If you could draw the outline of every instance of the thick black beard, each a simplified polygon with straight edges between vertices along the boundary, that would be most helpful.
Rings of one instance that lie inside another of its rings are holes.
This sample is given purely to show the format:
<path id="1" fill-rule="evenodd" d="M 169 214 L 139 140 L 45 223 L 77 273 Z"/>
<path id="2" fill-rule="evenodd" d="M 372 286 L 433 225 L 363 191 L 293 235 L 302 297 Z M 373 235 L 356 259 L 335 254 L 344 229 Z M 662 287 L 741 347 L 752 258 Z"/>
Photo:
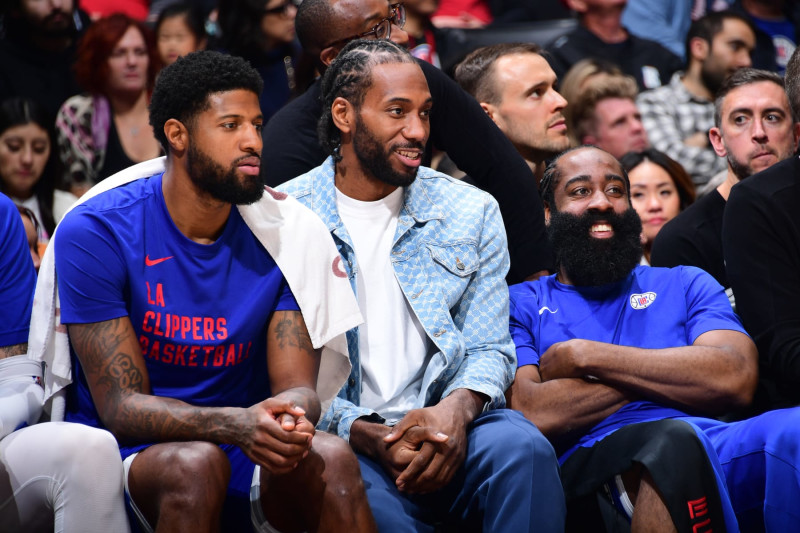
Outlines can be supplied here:
<path id="1" fill-rule="evenodd" d="M 552 211 L 548 228 L 548 234 L 555 253 L 556 262 L 564 271 L 571 283 L 577 286 L 597 286 L 617 282 L 625 278 L 642 259 L 642 247 L 640 237 L 642 230 L 641 222 L 634 208 L 630 208 L 621 215 L 614 212 L 599 213 L 595 212 L 587 212 L 579 216 Z M 613 237 L 606 239 L 591 238 L 590 227 L 599 221 L 604 221 L 613 227 Z"/>
<path id="2" fill-rule="evenodd" d="M 414 168 L 407 173 L 398 172 L 390 165 L 390 157 L 393 152 L 398 149 L 410 148 L 424 150 L 424 144 L 411 142 L 402 145 L 394 145 L 384 152 L 381 144 L 377 138 L 361 119 L 357 118 L 355 132 L 353 136 L 353 149 L 363 169 L 379 180 L 389 185 L 397 187 L 405 187 L 411 185 L 416 178 L 418 168 Z"/>
<path id="3" fill-rule="evenodd" d="M 250 156 L 244 156 L 233 162 L 230 168 L 226 170 L 223 166 L 217 163 L 190 143 L 187 155 L 187 170 L 194 185 L 199 189 L 217 200 L 237 205 L 246 205 L 254 203 L 262 197 L 264 190 L 263 183 L 258 175 L 250 177 L 244 181 L 240 179 L 237 173 L 237 167 L 240 160 Z"/>

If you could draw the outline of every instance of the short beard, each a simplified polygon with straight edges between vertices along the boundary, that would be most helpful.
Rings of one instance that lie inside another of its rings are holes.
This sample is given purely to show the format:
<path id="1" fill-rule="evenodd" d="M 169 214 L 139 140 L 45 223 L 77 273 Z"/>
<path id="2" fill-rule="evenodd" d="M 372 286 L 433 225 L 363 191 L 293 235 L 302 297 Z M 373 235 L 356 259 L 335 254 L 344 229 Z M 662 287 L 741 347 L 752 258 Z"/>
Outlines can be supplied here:
<path id="1" fill-rule="evenodd" d="M 749 177 L 754 173 L 753 169 L 749 166 L 745 164 L 740 163 L 730 152 L 728 152 L 727 161 L 733 173 L 739 180 L 743 180 Z"/>
<path id="2" fill-rule="evenodd" d="M 709 91 L 712 95 L 715 95 L 721 87 L 727 76 L 727 72 L 720 73 L 706 68 L 702 66 L 700 74 L 701 80 L 703 84 Z"/>
<path id="3" fill-rule="evenodd" d="M 590 211 L 578 216 L 562 212 L 552 211 L 547 231 L 555 253 L 556 264 L 563 269 L 570 282 L 577 286 L 597 286 L 617 282 L 625 278 L 642 259 L 642 246 L 640 237 L 642 230 L 641 222 L 634 208 L 630 208 L 620 215 L 614 212 L 598 213 Z M 613 227 L 613 237 L 606 239 L 598 239 L 590 236 L 590 227 L 600 221 L 604 221 Z"/>
<path id="4" fill-rule="evenodd" d="M 252 155 L 244 156 L 234 161 L 227 171 L 223 166 L 217 163 L 204 153 L 195 148 L 194 144 L 190 143 L 187 153 L 187 169 L 193 184 L 199 189 L 219 201 L 237 205 L 248 205 L 254 203 L 260 199 L 264 192 L 264 187 L 259 175 L 252 176 L 252 179 L 241 180 L 237 173 L 237 162 Z"/>
<path id="5" fill-rule="evenodd" d="M 405 173 L 398 172 L 391 166 L 390 159 L 392 152 L 398 149 L 406 148 L 424 150 L 422 143 L 409 142 L 403 145 L 394 145 L 384 152 L 381 144 L 373 133 L 358 116 L 356 122 L 356 128 L 353 138 L 353 150 L 362 168 L 378 180 L 395 187 L 407 187 L 415 181 L 418 168 L 414 168 Z"/>

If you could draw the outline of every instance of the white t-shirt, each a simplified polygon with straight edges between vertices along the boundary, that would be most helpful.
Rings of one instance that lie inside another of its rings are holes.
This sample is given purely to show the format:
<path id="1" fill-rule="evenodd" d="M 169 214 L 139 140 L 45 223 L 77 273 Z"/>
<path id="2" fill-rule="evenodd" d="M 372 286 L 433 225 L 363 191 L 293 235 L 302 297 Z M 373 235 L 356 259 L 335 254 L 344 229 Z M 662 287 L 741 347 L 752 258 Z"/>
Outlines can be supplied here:
<path id="1" fill-rule="evenodd" d="M 348 197 L 337 190 L 337 207 L 341 218 L 353 242 L 357 263 L 357 298 L 365 323 L 359 327 L 359 350 L 362 375 L 361 394 L 361 406 L 371 408 L 391 423 L 400 419 L 412 408 L 421 390 L 421 384 L 428 357 L 428 340 L 423 328 L 405 297 L 396 279 L 391 260 L 391 252 L 404 194 L 403 188 L 398 188 L 385 198 L 372 202 L 364 202 Z"/>

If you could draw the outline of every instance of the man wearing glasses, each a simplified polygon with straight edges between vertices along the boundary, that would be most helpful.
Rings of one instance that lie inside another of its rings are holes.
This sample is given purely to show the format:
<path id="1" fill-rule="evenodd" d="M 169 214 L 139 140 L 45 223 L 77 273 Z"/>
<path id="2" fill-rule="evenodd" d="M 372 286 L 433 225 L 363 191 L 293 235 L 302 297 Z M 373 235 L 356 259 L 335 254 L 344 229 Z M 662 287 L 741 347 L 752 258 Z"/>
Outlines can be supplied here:
<path id="1" fill-rule="evenodd" d="M 428 157 L 431 145 L 446 152 L 459 168 L 471 176 L 477 185 L 491 194 L 498 200 L 508 236 L 511 265 L 507 281 L 518 282 L 547 270 L 551 261 L 544 225 L 543 211 L 531 171 L 510 142 L 486 115 L 474 99 L 462 90 L 440 70 L 425 62 L 419 62 L 434 100 L 440 103 L 431 117 L 431 135 L 427 153 Z M 402 4 L 390 4 L 384 0 L 304 0 L 298 10 L 296 21 L 297 35 L 305 51 L 317 60 L 317 68 L 322 73 L 348 42 L 358 38 L 389 39 L 405 47 L 409 36 L 401 29 L 405 23 L 405 11 Z M 317 139 L 317 124 L 322 113 L 319 82 L 315 82 L 308 91 L 286 106 L 269 121 L 264 130 L 264 177 L 268 185 L 276 186 L 308 171 L 322 163 L 326 156 Z"/>

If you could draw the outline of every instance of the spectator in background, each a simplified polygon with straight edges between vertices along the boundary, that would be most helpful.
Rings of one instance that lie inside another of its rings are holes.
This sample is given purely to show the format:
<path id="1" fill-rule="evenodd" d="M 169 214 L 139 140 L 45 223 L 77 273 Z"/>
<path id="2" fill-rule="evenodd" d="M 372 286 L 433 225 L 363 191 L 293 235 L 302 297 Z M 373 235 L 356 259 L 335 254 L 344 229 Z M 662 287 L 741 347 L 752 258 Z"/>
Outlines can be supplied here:
<path id="1" fill-rule="evenodd" d="M 77 8 L 75 0 L 62 0 L 58 2 L 33 2 L 25 0 L 9 0 L 1 4 L 2 24 L 0 28 L 0 101 L 15 97 L 31 98 L 42 106 L 50 122 L 54 120 L 58 109 L 67 98 L 79 92 L 80 88 L 72 71 L 78 40 L 89 24 L 89 17 Z"/>
<path id="2" fill-rule="evenodd" d="M 52 133 L 52 126 L 41 107 L 32 101 L 20 98 L 13 98 L 0 103 L 0 191 L 10 197 L 15 203 L 31 210 L 37 220 L 41 222 L 37 236 L 37 241 L 43 245 L 47 242 L 66 211 L 77 199 L 73 194 L 57 188 L 60 181 L 60 165 L 55 151 Z"/>
<path id="3" fill-rule="evenodd" d="M 676 72 L 669 83 L 663 87 L 641 93 L 636 102 L 642 114 L 642 121 L 653 146 L 681 163 L 690 174 L 696 186 L 701 187 L 725 167 L 725 162 L 717 156 L 708 139 L 708 131 L 714 124 L 714 96 L 721 86 L 725 78 L 740 68 L 751 66 L 751 53 L 755 46 L 755 35 L 749 21 L 740 15 L 729 12 L 715 12 L 707 15 L 692 23 L 687 38 L 687 64 L 685 72 Z"/>
<path id="4" fill-rule="evenodd" d="M 694 0 L 661 0 L 657 1 L 647 0 L 629 0 L 622 15 L 622 25 L 633 34 L 639 37 L 656 41 L 683 60 L 685 60 L 685 39 L 692 21 L 691 13 Z"/>
<path id="5" fill-rule="evenodd" d="M 798 31 L 800 31 L 800 5 L 794 0 L 736 0 L 731 7 L 732 10 L 741 13 L 752 22 L 756 37 L 756 46 L 752 55 L 753 67 L 777 72 L 783 75 L 787 64 L 798 43 Z"/>
<path id="6" fill-rule="evenodd" d="M 218 48 L 222 51 L 245 58 L 260 74 L 264 82 L 264 89 L 259 99 L 265 122 L 294 96 L 296 87 L 295 72 L 296 61 L 300 54 L 300 48 L 295 39 L 295 17 L 297 13 L 297 0 L 227 0 L 219 5 L 218 18 L 221 34 Z"/>
<path id="7" fill-rule="evenodd" d="M 38 236 L 40 229 L 40 225 L 34 213 L 29 209 L 17 204 L 16 206 L 20 214 L 22 220 L 29 249 L 34 268 L 38 274 L 42 255 L 39 251 L 38 240 Z"/>
<path id="8" fill-rule="evenodd" d="M 406 24 L 404 29 L 409 35 L 408 49 L 414 57 L 424 60 L 440 68 L 441 64 L 436 51 L 436 36 L 439 31 L 431 21 L 431 15 L 435 12 L 438 5 L 438 0 L 407 0 L 402 3 L 406 11 Z"/>
<path id="9" fill-rule="evenodd" d="M 561 78 L 576 63 L 582 59 L 594 57 L 608 60 L 618 65 L 623 73 L 633 76 L 641 90 L 656 88 L 667 82 L 672 74 L 681 68 L 680 58 L 654 41 L 634 36 L 623 26 L 621 20 L 627 0 L 566 0 L 568 6 L 579 14 L 579 27 L 556 40 L 548 49 L 550 62 L 557 75 Z"/>
<path id="10" fill-rule="evenodd" d="M 618 66 L 611 62 L 596 58 L 587 58 L 578 62 L 569 69 L 562 79 L 559 80 L 558 87 L 559 93 L 570 103 L 577 101 L 585 86 L 596 77 L 600 77 L 612 75 L 623 75 Z M 575 137 L 574 126 L 573 112 L 574 106 L 570 104 L 565 108 L 564 113 L 568 126 L 568 134 L 573 144 L 576 145 L 580 142 Z"/>
<path id="11" fill-rule="evenodd" d="M 142 23 L 120 13 L 94 22 L 80 43 L 75 69 L 79 83 L 87 90 L 89 94 L 76 95 L 65 102 L 59 111 L 56 122 L 59 153 L 65 172 L 65 182 L 78 197 L 95 183 L 135 163 L 156 157 L 162 152 L 150 126 L 147 106 L 159 64 L 158 54 L 151 31 Z"/>
<path id="12" fill-rule="evenodd" d="M 800 305 L 800 218 L 797 213 L 800 202 L 800 158 L 795 154 L 733 187 L 725 209 L 722 226 L 722 245 L 725 261 L 725 267 L 742 321 L 758 347 L 760 368 L 760 379 L 754 407 L 758 411 L 800 404 Z M 795 50 L 786 68 L 786 91 L 795 121 L 800 111 L 800 51 Z"/>
<path id="13" fill-rule="evenodd" d="M 780 75 L 767 71 L 748 68 L 738 70 L 726 80 L 717 94 L 714 116 L 715 125 L 708 134 L 718 157 L 727 162 L 727 178 L 722 184 L 664 227 L 653 245 L 652 265 L 668 267 L 686 265 L 700 267 L 713 276 L 731 294 L 723 253 L 722 238 L 723 216 L 731 189 L 742 180 L 792 156 L 800 138 L 800 125 L 796 122 Z"/>
<path id="14" fill-rule="evenodd" d="M 179 2 L 165 7 L 159 14 L 155 27 L 156 41 L 161 62 L 164 67 L 173 63 L 177 58 L 194 51 L 204 49 L 207 41 L 205 26 L 205 19 L 199 9 L 190 3 Z"/>
<path id="15" fill-rule="evenodd" d="M 722 228 L 722 244 L 727 275 L 737 301 L 737 309 L 747 330 L 752 336 L 759 350 L 760 380 L 754 403 L 755 410 L 760 411 L 800 404 L 800 299 L 800 217 L 797 210 L 800 205 L 800 158 L 794 155 L 747 179 L 732 188 L 724 213 Z M 800 111 L 800 51 L 795 50 L 787 66 L 785 82 L 787 94 L 795 121 Z"/>
<path id="16" fill-rule="evenodd" d="M 79 0 L 81 8 L 85 10 L 94 21 L 111 15 L 117 13 L 121 13 L 139 21 L 145 21 L 149 11 L 150 0 Z"/>
<path id="17" fill-rule="evenodd" d="M 541 49 L 534 43 L 502 43 L 481 48 L 469 54 L 456 68 L 455 76 L 458 83 L 479 102 L 485 112 L 512 143 L 531 169 L 538 183 L 544 170 L 545 160 L 569 147 L 566 121 L 562 113 L 568 102 L 555 90 L 556 76 L 541 53 Z"/>
<path id="18" fill-rule="evenodd" d="M 642 232 L 643 264 L 650 265 L 650 254 L 654 240 L 663 226 L 694 202 L 695 196 L 694 186 L 689 175 L 681 165 L 662 152 L 651 148 L 640 151 L 627 153 L 620 158 L 621 165 L 628 174 L 630 185 L 631 204 L 636 211 L 642 223 Z"/>
<path id="19" fill-rule="evenodd" d="M 573 133 L 577 144 L 591 144 L 611 153 L 616 159 L 631 151 L 641 151 L 649 146 L 648 137 L 641 120 L 641 115 L 636 104 L 637 87 L 635 81 L 630 76 L 618 75 L 597 75 L 587 80 L 575 99 L 568 106 L 570 121 L 567 128 Z"/>

